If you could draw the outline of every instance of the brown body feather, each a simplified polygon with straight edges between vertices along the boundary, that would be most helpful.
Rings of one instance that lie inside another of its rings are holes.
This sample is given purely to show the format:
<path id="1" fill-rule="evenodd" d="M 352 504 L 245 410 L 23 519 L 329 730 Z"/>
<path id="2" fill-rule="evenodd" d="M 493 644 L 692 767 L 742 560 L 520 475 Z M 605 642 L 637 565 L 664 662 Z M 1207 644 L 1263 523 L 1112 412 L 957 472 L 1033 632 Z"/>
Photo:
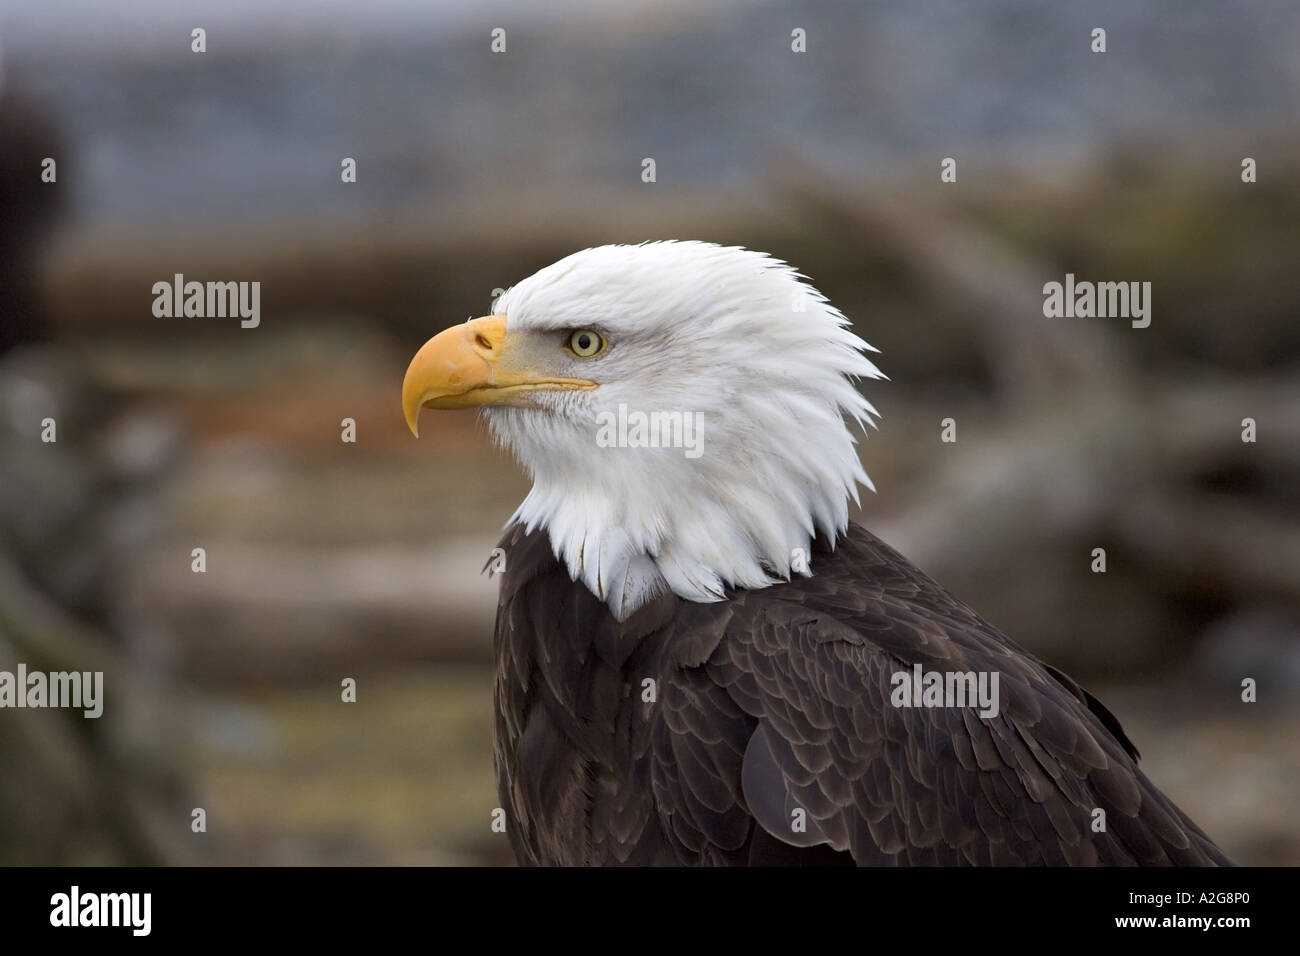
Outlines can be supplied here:
<path id="1" fill-rule="evenodd" d="M 556 560 L 546 534 L 515 527 L 501 541 L 507 557 L 496 627 L 496 773 L 512 846 L 523 864 L 902 865 L 1225 865 L 1231 862 L 1137 767 L 1135 751 L 1112 714 L 1065 675 L 1037 660 L 862 527 L 852 526 L 833 552 L 822 546 L 813 555 L 814 575 L 702 605 L 664 593 L 622 623 Z M 968 708 L 897 708 L 891 705 L 891 675 L 920 663 L 927 670 L 999 673 L 1001 712 L 987 720 Z M 1094 810 L 1105 810 L 1105 831 L 1093 831 Z M 802 809 L 804 829 L 792 825 Z"/>

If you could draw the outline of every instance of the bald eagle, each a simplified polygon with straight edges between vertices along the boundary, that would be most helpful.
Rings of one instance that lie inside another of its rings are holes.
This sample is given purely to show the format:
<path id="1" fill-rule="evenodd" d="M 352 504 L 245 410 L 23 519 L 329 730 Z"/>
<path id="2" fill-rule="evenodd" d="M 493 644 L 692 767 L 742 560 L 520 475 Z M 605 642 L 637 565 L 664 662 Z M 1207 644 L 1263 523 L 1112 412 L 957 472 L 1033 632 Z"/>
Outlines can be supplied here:
<path id="1" fill-rule="evenodd" d="M 586 249 L 545 268 L 501 294 L 490 315 L 439 332 L 414 355 L 403 382 L 402 409 L 413 433 L 421 409 L 482 408 L 492 434 L 513 451 L 534 484 L 506 527 L 495 637 L 495 771 L 509 839 L 522 864 L 891 865 L 1216 865 L 1229 858 L 1137 768 L 1138 753 L 1111 712 L 1070 678 L 1027 652 L 848 516 L 859 485 L 872 487 L 857 455 L 855 431 L 875 424 L 877 413 L 855 383 L 883 377 L 845 317 L 788 264 L 754 251 L 697 242 L 667 241 Z"/>

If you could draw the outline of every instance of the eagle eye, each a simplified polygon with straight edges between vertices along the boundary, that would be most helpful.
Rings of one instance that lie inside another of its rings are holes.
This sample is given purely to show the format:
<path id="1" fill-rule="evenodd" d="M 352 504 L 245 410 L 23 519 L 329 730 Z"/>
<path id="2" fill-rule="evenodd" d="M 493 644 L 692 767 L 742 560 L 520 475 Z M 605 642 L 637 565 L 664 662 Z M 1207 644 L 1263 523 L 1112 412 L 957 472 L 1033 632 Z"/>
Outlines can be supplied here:
<path id="1" fill-rule="evenodd" d="M 593 357 L 603 351 L 606 344 L 603 338 L 599 333 L 588 329 L 580 329 L 574 331 L 569 338 L 568 347 L 576 356 L 583 358 Z"/>

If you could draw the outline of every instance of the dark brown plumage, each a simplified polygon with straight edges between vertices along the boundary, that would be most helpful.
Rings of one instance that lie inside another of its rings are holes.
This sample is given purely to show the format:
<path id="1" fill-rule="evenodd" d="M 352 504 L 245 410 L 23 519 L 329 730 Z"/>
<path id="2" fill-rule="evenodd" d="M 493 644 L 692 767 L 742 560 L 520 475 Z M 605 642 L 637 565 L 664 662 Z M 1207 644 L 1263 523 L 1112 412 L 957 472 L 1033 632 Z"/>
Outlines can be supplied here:
<path id="1" fill-rule="evenodd" d="M 496 627 L 496 763 L 499 792 L 515 854 L 523 864 L 916 865 L 1225 865 L 1231 862 L 1136 766 L 1137 753 L 1110 712 L 1065 675 L 1035 659 L 866 530 L 853 525 L 832 553 L 822 541 L 813 558 L 814 575 L 704 605 L 663 593 L 622 623 L 556 560 L 546 534 L 514 526 L 501 542 L 507 556 Z M 995 671 L 1000 675 L 1001 711 L 988 720 L 965 708 L 896 708 L 890 703 L 891 675 L 918 663 L 928 670 Z M 1105 810 L 1106 832 L 1093 832 L 1094 808 Z M 791 827 L 795 809 L 806 810 L 806 832 Z M 655 700 L 643 701 L 646 679 L 655 681 Z"/>

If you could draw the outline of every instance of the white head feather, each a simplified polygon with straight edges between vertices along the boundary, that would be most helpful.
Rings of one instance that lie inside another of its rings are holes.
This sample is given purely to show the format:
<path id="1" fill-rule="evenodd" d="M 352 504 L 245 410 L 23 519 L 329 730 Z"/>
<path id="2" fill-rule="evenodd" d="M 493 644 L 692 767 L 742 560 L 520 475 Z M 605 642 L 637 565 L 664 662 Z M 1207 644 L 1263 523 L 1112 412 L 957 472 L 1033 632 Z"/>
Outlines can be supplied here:
<path id="1" fill-rule="evenodd" d="M 849 423 L 874 426 L 875 408 L 856 391 L 855 379 L 884 377 L 863 352 L 876 351 L 850 331 L 846 318 L 790 266 L 763 253 L 705 243 L 670 241 L 591 248 L 567 257 L 513 286 L 498 299 L 493 312 L 506 315 L 508 332 L 595 329 L 609 342 L 602 355 L 575 363 L 574 374 L 600 383 L 594 391 L 539 392 L 540 408 L 498 406 L 484 409 L 490 427 L 529 472 L 534 486 L 511 520 L 548 532 L 556 557 L 622 620 L 665 586 L 688 601 L 719 601 L 728 587 L 761 588 L 814 569 L 802 563 L 817 532 L 834 541 L 848 526 L 848 498 L 857 502 L 857 482 L 873 487 L 860 463 Z M 628 413 L 684 412 L 702 425 L 700 455 L 689 458 L 681 447 L 602 447 L 597 436 L 622 404 Z"/>

